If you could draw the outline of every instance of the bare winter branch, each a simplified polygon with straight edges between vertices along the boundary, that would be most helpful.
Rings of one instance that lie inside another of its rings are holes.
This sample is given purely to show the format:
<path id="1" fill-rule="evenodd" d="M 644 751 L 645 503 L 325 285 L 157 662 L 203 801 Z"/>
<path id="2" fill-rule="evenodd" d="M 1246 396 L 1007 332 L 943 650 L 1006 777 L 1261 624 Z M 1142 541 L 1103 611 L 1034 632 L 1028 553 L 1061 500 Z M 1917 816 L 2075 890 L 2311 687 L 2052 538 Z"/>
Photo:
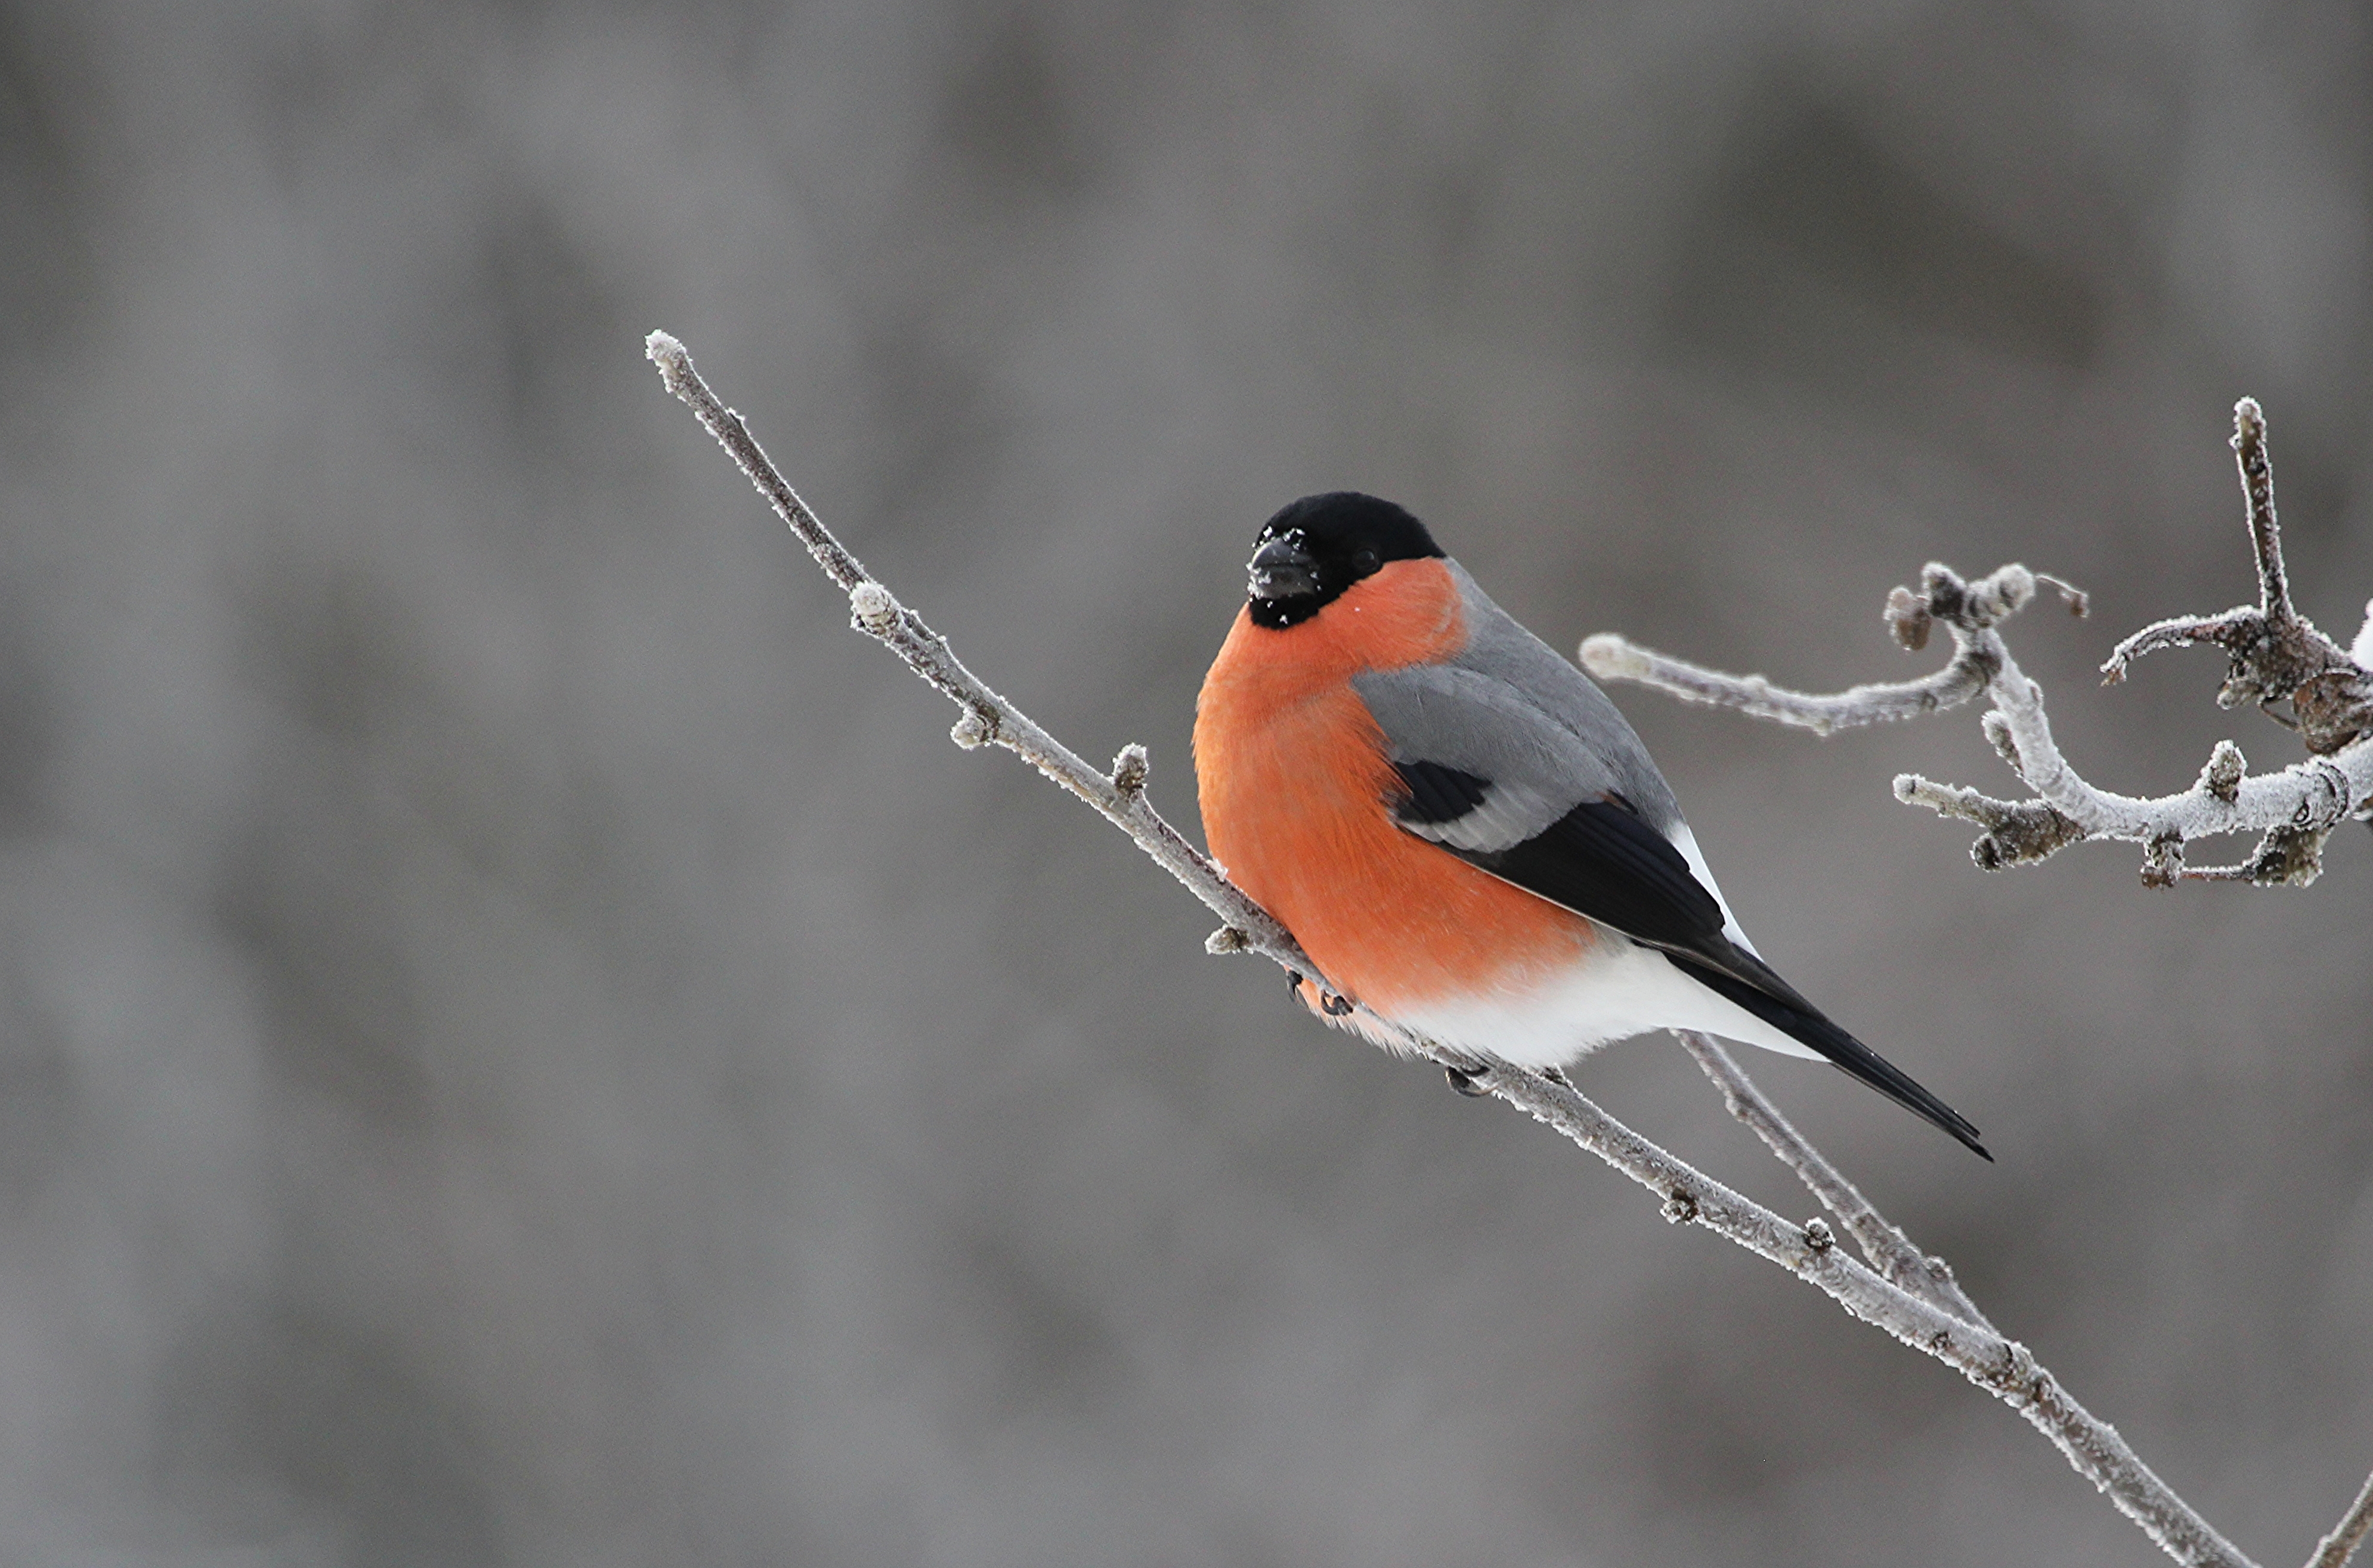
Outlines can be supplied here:
<path id="1" fill-rule="evenodd" d="M 1128 832 L 1146 853 L 1205 901 L 1240 940 L 1238 950 L 1257 950 L 1291 968 L 1315 973 L 1315 968 L 1283 927 L 1218 873 L 1210 861 L 1165 822 L 1145 798 L 1146 756 L 1140 747 L 1126 748 L 1109 776 L 1070 751 L 962 665 L 941 635 L 894 598 L 819 521 L 771 463 L 736 412 L 723 404 L 702 380 L 682 343 L 664 332 L 652 332 L 645 346 L 669 390 L 690 406 L 835 583 L 849 594 L 853 626 L 884 644 L 929 684 L 955 702 L 962 712 L 951 738 L 966 749 L 992 743 L 1012 750 Z"/>
<path id="2" fill-rule="evenodd" d="M 1811 694 L 1777 687 L 1761 675 L 1733 676 L 1649 650 L 1614 633 L 1596 633 L 1581 645 L 1581 661 L 1599 679 L 1642 683 L 1686 702 L 1731 709 L 1825 736 L 1870 725 L 1911 719 L 1958 706 L 1986 691 L 1999 667 L 1980 634 L 2026 606 L 2040 585 L 2058 590 L 2074 615 L 2087 613 L 2087 597 L 2067 585 L 2014 563 L 1971 584 L 1947 569 L 1932 563 L 1918 592 L 1899 587 L 1890 595 L 1885 612 L 1888 628 L 1900 645 L 1911 652 L 1925 648 L 1934 625 L 1944 623 L 1955 643 L 1955 656 L 1943 669 L 1911 682 L 1864 684 L 1839 693 Z"/>
<path id="3" fill-rule="evenodd" d="M 1756 717 L 1806 728 L 1824 736 L 1873 724 L 1911 719 L 1961 705 L 1984 691 L 1991 673 L 1970 645 L 1962 643 L 1951 662 L 1932 675 L 1912 681 L 1859 686 L 1836 694 L 1807 694 L 1775 686 L 1762 676 L 1730 677 L 1640 647 L 1613 633 L 1599 633 L 1582 645 L 1582 662 L 1600 679 L 1629 680 L 1649 685 L 1682 700 L 1711 706 L 1736 708 Z"/>
<path id="4" fill-rule="evenodd" d="M 1620 1123 L 1577 1091 L 1496 1060 L 1467 1061 L 1433 1046 L 1425 1052 L 1462 1066 L 1477 1086 L 1525 1109 L 1664 1198 L 1663 1214 L 1672 1223 L 1699 1223 L 1819 1287 L 1851 1314 L 1954 1367 L 2008 1404 L 2053 1442 L 2074 1467 L 2179 1563 L 2241 1568 L 2250 1561 L 2219 1535 L 2135 1456 L 2115 1429 L 2082 1409 L 2021 1344 L 1902 1288 L 1838 1251 L 1822 1221 L 1798 1226 L 1701 1173 Z"/>
<path id="5" fill-rule="evenodd" d="M 2180 617 L 2156 622 L 2122 641 L 2101 668 L 2108 683 L 2121 681 L 2133 660 L 2160 648 L 2198 644 L 2215 645 L 2228 655 L 2228 674 L 2217 695 L 2221 706 L 2289 701 L 2293 714 L 2282 721 L 2299 730 L 2310 753 L 2333 753 L 2373 728 L 2373 688 L 2365 668 L 2297 611 L 2290 598 L 2273 495 L 2265 423 L 2255 401 L 2244 398 L 2237 407 L 2233 444 L 2244 492 L 2261 590 L 2260 602 L 2207 617 Z"/>
<path id="6" fill-rule="evenodd" d="M 2261 608 L 2270 621 L 2280 623 L 2298 621 L 2289 598 L 2281 552 L 2278 522 L 2274 505 L 2266 426 L 2261 408 L 2253 398 L 2245 397 L 2235 405 L 2236 428 L 2232 442 L 2244 491 L 2261 587 Z"/>
<path id="7" fill-rule="evenodd" d="M 2307 1564 L 2307 1568 L 2344 1568 L 2373 1527 L 2373 1477 L 2368 1477 L 2345 1515 L 2331 1533 L 2324 1537 Z"/>
<path id="8" fill-rule="evenodd" d="M 2311 756 L 2275 773 L 2247 778 L 2239 748 L 2221 741 L 2192 789 L 2160 797 L 2133 797 L 2097 788 L 2075 771 L 2053 741 L 2040 688 L 2019 670 L 1997 628 L 2049 580 L 2013 563 L 1970 584 L 1940 563 L 1925 567 L 1919 591 L 1899 587 L 1890 595 L 1886 618 L 1900 643 L 1917 649 L 1938 622 L 1951 632 L 1957 651 L 1946 668 L 1921 680 L 1818 696 L 1778 690 L 1761 676 L 1734 677 L 1652 653 L 1608 633 L 1583 644 L 1582 662 L 1600 678 L 1645 684 L 1685 701 L 1721 706 L 1823 733 L 1945 709 L 1984 691 L 1993 703 L 1983 723 L 1990 741 L 2036 796 L 2016 802 L 1906 773 L 1893 783 L 1897 798 L 1982 826 L 1971 857 L 1988 871 L 2038 861 L 2074 842 L 2113 839 L 2143 844 L 2145 883 L 2162 887 L 2181 879 L 2305 886 L 2320 873 L 2321 843 L 2341 821 L 2373 810 L 2373 676 L 2292 608 L 2280 551 L 2263 417 L 2251 399 L 2237 407 L 2236 447 L 2262 589 L 2259 606 L 2156 622 L 2122 642 L 2102 668 L 2114 683 L 2134 658 L 2161 647 L 2211 643 L 2229 657 L 2220 704 L 2284 703 Z M 2184 846 L 2194 839 L 2240 831 L 2261 835 L 2252 855 L 2234 866 L 2187 867 Z M 2055 583 L 2081 614 L 2081 597 Z"/>
<path id="9" fill-rule="evenodd" d="M 1867 1249 L 1916 1286 L 1909 1289 L 1839 1252 L 1825 1221 L 1797 1225 L 1701 1173 L 1610 1116 L 1567 1083 L 1435 1042 L 1359 1008 L 1363 1032 L 1391 1049 L 1437 1062 L 1466 1085 L 1525 1109 L 1659 1196 L 1667 1220 L 1700 1224 L 1817 1285 L 1853 1315 L 1951 1365 L 2019 1411 L 2170 1556 L 2186 1564 L 2250 1568 L 2248 1561 L 2136 1458 L 2115 1430 L 2073 1400 L 2025 1347 L 1995 1332 L 1951 1283 L 1794 1132 L 1718 1048 L 1700 1058 L 1731 1096 L 1734 1109 L 1767 1138 Z M 1146 761 L 1142 748 L 1125 748 L 1109 777 L 1089 766 L 963 667 L 942 639 L 870 575 L 797 497 L 733 412 L 712 395 L 677 340 L 655 331 L 646 344 L 668 388 L 691 407 L 850 599 L 853 625 L 882 642 L 964 710 L 953 738 L 969 748 L 993 742 L 1013 750 L 1116 823 L 1227 923 L 1206 942 L 1211 952 L 1258 951 L 1298 975 L 1318 973 L 1291 935 L 1161 819 L 1143 794 Z M 1990 611 L 1981 584 L 1970 614 L 2007 614 L 2016 605 Z"/>
<path id="10" fill-rule="evenodd" d="M 1713 1037 L 1694 1031 L 1674 1031 L 1683 1046 L 1723 1092 L 1730 1113 L 1755 1132 L 1846 1227 L 1874 1268 L 1890 1283 L 1965 1322 L 1992 1332 L 1992 1324 L 1961 1290 L 1944 1259 L 1929 1256 L 1883 1215 L 1826 1157 L 1794 1128 Z"/>

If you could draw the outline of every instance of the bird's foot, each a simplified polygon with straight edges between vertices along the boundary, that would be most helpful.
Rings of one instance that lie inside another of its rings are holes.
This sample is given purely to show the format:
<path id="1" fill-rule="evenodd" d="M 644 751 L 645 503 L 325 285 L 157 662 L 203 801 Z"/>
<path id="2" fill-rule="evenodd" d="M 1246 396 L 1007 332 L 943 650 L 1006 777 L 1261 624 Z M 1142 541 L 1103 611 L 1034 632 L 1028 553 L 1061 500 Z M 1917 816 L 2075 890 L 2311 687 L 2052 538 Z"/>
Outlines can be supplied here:
<path id="1" fill-rule="evenodd" d="M 1286 971 L 1291 992 L 1306 1006 L 1328 1018 L 1340 1018 L 1353 1012 L 1357 1005 L 1352 999 L 1308 981 L 1299 971 L 1290 970 Z"/>
<path id="2" fill-rule="evenodd" d="M 1490 1092 L 1479 1085 L 1478 1081 L 1479 1074 L 1451 1066 L 1445 1066 L 1444 1070 L 1449 1086 L 1460 1095 L 1470 1098 L 1483 1098 Z"/>
<path id="3" fill-rule="evenodd" d="M 1444 1070 L 1450 1086 L 1462 1095 L 1471 1098 L 1482 1098 L 1490 1092 L 1479 1084 L 1480 1073 L 1445 1065 Z M 1573 1089 L 1573 1085 L 1560 1067 L 1550 1066 L 1537 1070 L 1537 1075 L 1568 1089 Z"/>

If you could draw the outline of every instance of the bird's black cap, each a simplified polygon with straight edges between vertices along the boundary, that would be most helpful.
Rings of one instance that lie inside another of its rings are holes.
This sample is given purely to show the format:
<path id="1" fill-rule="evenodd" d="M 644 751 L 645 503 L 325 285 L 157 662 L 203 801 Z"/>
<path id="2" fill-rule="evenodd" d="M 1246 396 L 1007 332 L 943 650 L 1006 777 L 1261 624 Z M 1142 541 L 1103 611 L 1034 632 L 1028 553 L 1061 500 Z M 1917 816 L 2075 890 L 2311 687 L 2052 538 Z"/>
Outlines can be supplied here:
<path id="1" fill-rule="evenodd" d="M 1260 530 L 1249 571 L 1248 604 L 1252 621 L 1264 628 L 1281 630 L 1307 620 L 1359 581 L 1393 561 L 1440 558 L 1444 554 L 1420 521 L 1399 505 L 1371 495 L 1349 491 L 1310 495 L 1282 507 Z"/>

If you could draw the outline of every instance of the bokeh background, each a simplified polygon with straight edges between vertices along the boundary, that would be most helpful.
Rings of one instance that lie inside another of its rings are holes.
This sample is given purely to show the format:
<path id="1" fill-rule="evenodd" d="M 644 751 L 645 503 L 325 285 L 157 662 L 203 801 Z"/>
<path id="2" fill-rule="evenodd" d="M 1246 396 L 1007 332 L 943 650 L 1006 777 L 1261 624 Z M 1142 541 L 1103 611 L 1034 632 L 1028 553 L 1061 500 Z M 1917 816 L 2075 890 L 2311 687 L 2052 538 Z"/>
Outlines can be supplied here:
<path id="1" fill-rule="evenodd" d="M 2373 22 L 2362 6 L 1549 4 L 503 6 L 12 0 L 0 26 L 0 1561 L 31 1565 L 832 1564 L 2145 1564 L 2160 1559 L 2011 1411 L 1651 1201 L 1550 1133 L 1303 1017 L 1268 966 L 1203 955 L 1208 916 L 1115 834 L 1006 756 L 950 748 L 948 705 L 846 626 L 846 608 L 642 360 L 645 331 L 677 332 L 832 525 L 986 676 L 1092 757 L 1147 742 L 1157 803 L 1191 826 L 1190 707 L 1261 519 L 1299 493 L 1357 485 L 1410 504 L 1507 606 L 1561 647 L 1595 630 L 1813 686 L 1911 674 L 1878 610 L 1926 559 L 2052 569 L 2093 590 L 2095 620 L 2034 613 L 2013 632 L 2075 760 L 2110 788 L 2180 788 L 2224 734 L 2269 768 L 2297 753 L 2263 719 L 2214 709 L 2215 657 L 2171 654 L 2104 692 L 2092 670 L 2125 630 L 2253 591 L 2227 436 L 2238 395 L 2264 400 L 2301 604 L 2345 639 L 2373 586 Z M 2300 1560 L 2373 1463 L 2373 835 L 2344 830 L 2311 891 L 2144 890 L 2122 846 L 1989 878 L 1966 859 L 1967 830 L 1890 801 L 1898 770 L 2006 787 L 1971 715 L 1824 742 L 1624 694 L 1737 906 L 1785 973 L 1987 1130 L 1992 1168 L 1833 1072 L 1755 1062 L 1785 1108 L 2211 1518 L 2268 1562 Z M 1667 1040 L 1596 1057 L 1582 1081 L 1619 1116 L 1791 1214 L 1811 1210 Z"/>

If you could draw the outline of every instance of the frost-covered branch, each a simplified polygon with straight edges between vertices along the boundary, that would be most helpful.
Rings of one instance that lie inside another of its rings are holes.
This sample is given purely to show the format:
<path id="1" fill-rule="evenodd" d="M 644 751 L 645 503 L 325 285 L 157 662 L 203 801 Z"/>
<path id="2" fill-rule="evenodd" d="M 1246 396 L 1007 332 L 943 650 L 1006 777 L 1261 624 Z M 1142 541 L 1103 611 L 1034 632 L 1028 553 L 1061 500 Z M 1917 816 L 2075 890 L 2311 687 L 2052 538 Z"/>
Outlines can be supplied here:
<path id="1" fill-rule="evenodd" d="M 1716 1040 L 1701 1032 L 1675 1030 L 1677 1039 L 1712 1081 L 1724 1091 L 1730 1114 L 1756 1132 L 1850 1232 L 1873 1267 L 1890 1283 L 1958 1319 L 1991 1332 L 1993 1327 L 1960 1288 L 1948 1264 L 1941 1258 L 1929 1256 L 1887 1218 L 1768 1100 Z"/>
<path id="2" fill-rule="evenodd" d="M 1087 763 L 964 667 L 941 635 L 894 597 L 819 521 L 772 464 L 736 412 L 722 403 L 699 377 L 684 344 L 664 332 L 652 332 L 645 346 L 669 390 L 689 405 L 837 587 L 849 595 L 853 627 L 882 642 L 962 710 L 951 738 L 965 749 L 993 743 L 1013 751 L 1123 830 L 1227 923 L 1211 941 L 1215 950 L 1260 952 L 1292 970 L 1316 971 L 1286 929 L 1218 872 L 1211 863 L 1155 812 L 1144 796 L 1148 757 L 1140 746 L 1124 747 L 1109 775 Z"/>
<path id="3" fill-rule="evenodd" d="M 1997 1333 L 1940 1271 L 1797 1134 L 1712 1041 L 1691 1042 L 1691 1050 L 1725 1090 L 1736 1113 L 1766 1138 L 1894 1280 L 1842 1253 L 1826 1221 L 1792 1222 L 1708 1177 L 1627 1127 L 1566 1083 L 1426 1039 L 1362 1010 L 1370 1036 L 1452 1070 L 1470 1087 L 1499 1097 L 1557 1130 L 1658 1196 L 1669 1222 L 1699 1224 L 1815 1284 L 1853 1315 L 1952 1366 L 2020 1412 L 2174 1559 L 2187 1564 L 2250 1568 L 2250 1563 L 2134 1455 L 2115 1430 L 2077 1405 L 2024 1346 Z M 967 749 L 993 743 L 1013 750 L 1116 824 L 1227 923 L 1206 944 L 1215 952 L 1257 951 L 1300 975 L 1320 973 L 1290 934 L 1173 830 L 1145 797 L 1146 755 L 1141 747 L 1125 747 L 1110 775 L 1093 768 L 964 668 L 937 633 L 904 607 L 825 529 L 773 467 L 737 415 L 708 390 L 678 341 L 654 331 L 646 345 L 668 389 L 688 404 L 848 598 L 855 627 L 882 642 L 962 709 L 953 738 Z"/>
<path id="4" fill-rule="evenodd" d="M 2132 660 L 2159 648 L 2204 643 L 2222 648 L 2229 660 L 2219 704 L 2288 703 L 2290 715 L 2273 715 L 2297 732 L 2311 755 L 2277 772 L 2250 777 L 2239 748 L 2221 740 L 2190 789 L 2152 798 L 2103 791 L 2082 777 L 2052 738 L 2040 688 L 2019 669 L 1997 627 L 2032 599 L 2040 584 L 2056 587 L 2076 614 L 2085 612 L 2083 595 L 2015 563 L 1971 583 L 1940 563 L 1925 567 L 1919 590 L 1894 588 L 1885 613 L 1898 642 L 1916 651 L 1938 623 L 1953 636 L 1955 656 L 1943 669 L 1921 680 L 1817 696 L 1778 689 L 1761 676 L 1730 676 L 1648 651 L 1610 633 L 1593 636 L 1581 647 L 1584 665 L 1601 679 L 1643 683 L 1673 696 L 1826 734 L 1958 706 L 1984 691 L 1993 703 L 1982 723 L 1988 740 L 2035 796 L 2013 801 L 1904 773 L 1893 781 L 1897 798 L 1982 826 L 1971 857 L 1988 871 L 2035 862 L 2077 842 L 2117 839 L 2144 845 L 2144 881 L 2231 880 L 2304 886 L 2320 874 L 2321 844 L 2339 822 L 2373 811 L 2373 674 L 2297 613 L 2289 598 L 2274 503 L 2264 417 L 2252 399 L 2237 405 L 2235 446 L 2261 585 L 2261 602 L 2206 617 L 2177 617 L 2145 628 L 2121 643 L 2102 668 L 2108 682 L 2121 681 Z M 2239 865 L 2187 867 L 2186 844 L 2204 836 L 2257 832 L 2257 849 Z"/>
<path id="5" fill-rule="evenodd" d="M 2331 1533 L 2324 1537 L 2306 1568 L 2344 1568 L 2373 1527 L 2373 1477 L 2368 1477 L 2346 1514 Z"/>

